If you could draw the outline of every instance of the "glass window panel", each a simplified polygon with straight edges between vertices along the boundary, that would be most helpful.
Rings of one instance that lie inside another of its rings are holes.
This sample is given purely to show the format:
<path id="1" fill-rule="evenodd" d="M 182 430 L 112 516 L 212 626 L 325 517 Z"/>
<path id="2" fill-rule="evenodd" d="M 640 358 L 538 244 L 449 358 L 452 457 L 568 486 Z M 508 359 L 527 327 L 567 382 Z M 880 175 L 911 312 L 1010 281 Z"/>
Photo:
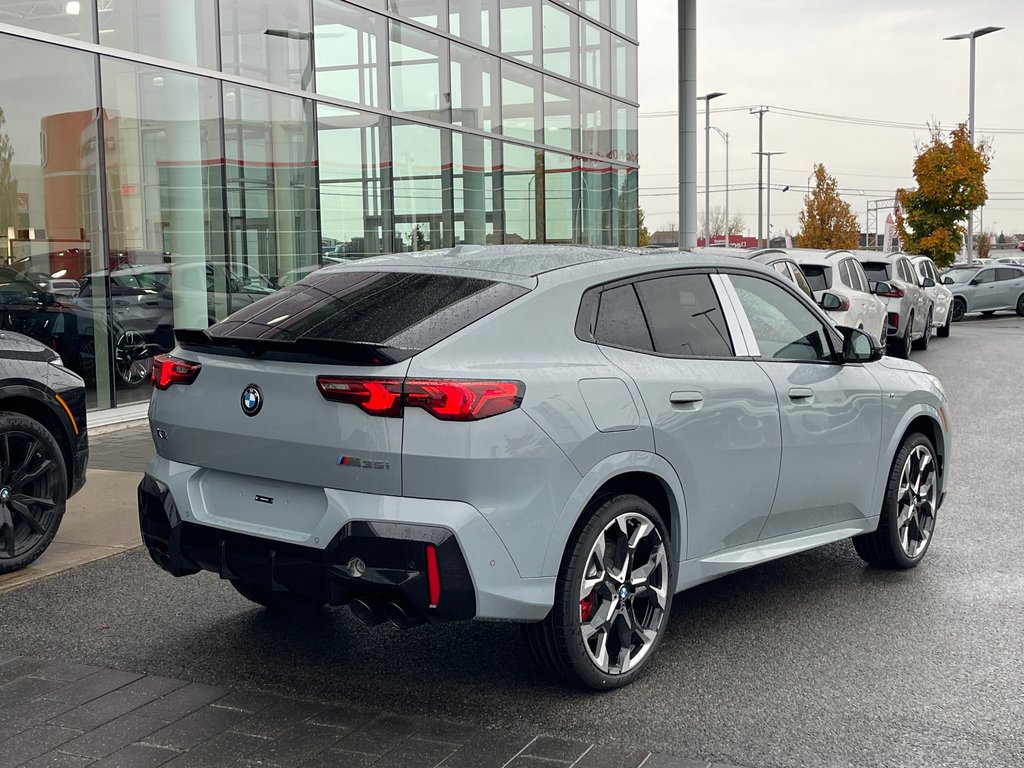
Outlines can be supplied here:
<path id="1" fill-rule="evenodd" d="M 638 245 L 637 238 L 637 208 L 638 204 L 637 171 L 633 169 L 618 168 L 613 171 L 612 188 L 613 222 L 613 230 L 612 241 L 615 246 L 634 247 Z"/>
<path id="2" fill-rule="evenodd" d="M 450 31 L 452 35 L 486 47 L 498 48 L 499 6 L 498 0 L 449 0 L 449 15 Z"/>
<path id="3" fill-rule="evenodd" d="M 579 88 L 549 77 L 544 77 L 544 91 L 544 143 L 571 151 L 579 150 Z"/>
<path id="4" fill-rule="evenodd" d="M 227 192 L 229 227 L 229 262 L 232 272 L 239 274 L 254 272 L 275 282 L 297 269 L 318 263 L 321 248 L 317 224 L 318 191 L 317 186 L 313 102 L 246 87 L 224 84 L 224 95 Z M 231 289 L 231 310 L 248 302 Z"/>
<path id="5" fill-rule="evenodd" d="M 580 78 L 583 83 L 606 92 L 610 90 L 610 50 L 611 44 L 610 35 L 607 31 L 587 22 L 581 22 L 580 29 Z"/>
<path id="6" fill-rule="evenodd" d="M 474 136 L 454 133 L 452 138 L 453 144 L 455 236 L 456 244 L 492 244 L 499 241 L 500 228 L 498 224 L 500 205 L 497 194 L 497 142 Z"/>
<path id="7" fill-rule="evenodd" d="M 610 11 L 609 0 L 580 0 L 579 7 L 582 12 L 590 17 L 608 25 L 609 21 Z"/>
<path id="8" fill-rule="evenodd" d="M 184 64 L 218 69 L 216 30 L 216 5 L 205 0 L 177 0 L 172 4 L 162 0 L 106 0 L 101 16 L 100 33 L 100 44 L 180 62 Z"/>
<path id="9" fill-rule="evenodd" d="M 581 162 L 580 183 L 581 187 L 580 214 L 582 234 L 582 243 L 588 245 L 612 245 L 611 216 L 611 169 L 605 162 L 584 158 Z"/>
<path id="10" fill-rule="evenodd" d="M 617 96 L 634 101 L 637 99 L 638 78 L 637 67 L 637 46 L 612 35 L 611 39 L 612 49 L 612 93 Z"/>
<path id="11" fill-rule="evenodd" d="M 390 47 L 392 108 L 397 112 L 419 113 L 424 117 L 441 121 L 448 121 L 450 101 L 448 81 L 447 43 L 432 35 L 403 24 L 392 22 Z"/>
<path id="12" fill-rule="evenodd" d="M 502 0 L 501 5 L 501 51 L 527 63 L 538 63 L 535 49 L 539 41 L 535 40 L 535 20 L 538 13 L 537 0 Z"/>
<path id="13" fill-rule="evenodd" d="M 538 118 L 541 113 L 542 103 L 539 97 L 541 76 L 531 70 L 503 61 L 501 65 L 502 79 L 502 131 L 505 135 L 532 142 L 540 140 L 538 133 L 543 134 Z"/>
<path id="14" fill-rule="evenodd" d="M 76 305 L 75 296 L 90 274 L 103 269 L 103 241 L 99 168 L 95 56 L 0 34 L 0 46 L 15 65 L 0 69 L 0 234 L 5 262 L 0 268 L 0 330 L 15 331 L 35 338 L 58 351 L 67 365 L 86 379 L 88 406 L 111 406 L 112 363 L 106 334 L 109 326 L 105 286 L 102 280 L 95 300 L 86 306 Z M 61 300 L 49 306 L 43 305 L 44 292 L 61 293 Z"/>
<path id="15" fill-rule="evenodd" d="M 394 252 L 420 251 L 440 248 L 450 245 L 444 225 L 445 208 L 444 203 L 445 178 L 442 173 L 443 163 L 442 131 L 436 128 L 399 121 L 395 121 L 392 133 L 394 179 Z"/>
<path id="16" fill-rule="evenodd" d="M 708 275 L 679 275 L 637 282 L 636 286 L 650 329 L 655 349 L 658 353 L 676 356 L 731 357 L 734 353 L 722 309 Z"/>
<path id="17" fill-rule="evenodd" d="M 454 124 L 486 131 L 499 131 L 501 118 L 500 110 L 499 61 L 496 57 L 453 43 L 451 47 L 452 118 Z"/>
<path id="18" fill-rule="evenodd" d="M 551 3 L 545 3 L 543 10 L 543 68 L 566 77 L 579 78 L 573 65 L 579 60 L 574 54 L 577 49 L 578 27 L 575 16 Z"/>
<path id="19" fill-rule="evenodd" d="M 390 0 L 390 10 L 394 13 L 422 24 L 446 31 L 447 7 L 447 0 Z"/>
<path id="20" fill-rule="evenodd" d="M 224 72 L 302 90 L 312 89 L 312 37 L 309 0 L 220 0 L 222 64 Z"/>
<path id="21" fill-rule="evenodd" d="M 582 151 L 589 154 L 605 157 L 612 153 L 611 103 L 610 99 L 586 90 L 580 90 L 581 114 Z"/>
<path id="22" fill-rule="evenodd" d="M 629 37 L 636 39 L 637 35 L 637 4 L 636 0 L 611 0 L 611 25 L 613 29 Z"/>
<path id="23" fill-rule="evenodd" d="M 95 0 L 80 0 L 76 2 L 65 0 L 53 0 L 46 2 L 35 0 L 0 0 L 0 22 L 61 36 L 94 43 L 94 12 Z"/>
<path id="24" fill-rule="evenodd" d="M 544 184 L 545 217 L 543 232 L 545 242 L 571 244 L 575 242 L 574 213 L 579 196 L 579 172 L 572 156 L 550 153 L 546 153 Z"/>
<path id="25" fill-rule="evenodd" d="M 828 335 L 818 317 L 796 298 L 780 287 L 763 279 L 746 276 L 731 276 L 732 281 L 743 308 L 748 318 L 759 348 L 760 356 L 767 359 L 806 361 L 811 360 L 825 361 L 834 358 Z"/>
<path id="26" fill-rule="evenodd" d="M 538 165 L 543 165 L 543 154 L 519 145 L 505 144 L 503 148 L 503 163 L 504 171 L 503 184 L 505 211 L 505 243 L 531 243 L 538 242 L 537 231 L 537 202 L 538 198 L 537 185 L 538 171 Z"/>
<path id="27" fill-rule="evenodd" d="M 387 119 L 371 114 L 319 105 L 317 111 L 320 221 L 322 233 L 321 241 L 325 264 L 376 255 L 386 252 L 383 246 L 384 213 L 382 209 L 382 158 L 381 135 Z M 312 272 L 315 265 L 295 267 L 278 281 L 282 286 L 293 283 Z"/>
<path id="28" fill-rule="evenodd" d="M 387 77 L 380 77 L 380 71 L 386 60 L 386 47 L 385 21 L 382 16 L 362 11 L 334 0 L 316 0 L 314 11 L 316 86 L 318 93 L 374 107 L 387 107 L 389 102 L 387 94 Z"/>
<path id="29" fill-rule="evenodd" d="M 649 330 L 633 284 L 629 284 L 601 292 L 598 317 L 594 332 L 595 339 L 598 343 L 642 351 L 653 352 L 653 346 Z"/>

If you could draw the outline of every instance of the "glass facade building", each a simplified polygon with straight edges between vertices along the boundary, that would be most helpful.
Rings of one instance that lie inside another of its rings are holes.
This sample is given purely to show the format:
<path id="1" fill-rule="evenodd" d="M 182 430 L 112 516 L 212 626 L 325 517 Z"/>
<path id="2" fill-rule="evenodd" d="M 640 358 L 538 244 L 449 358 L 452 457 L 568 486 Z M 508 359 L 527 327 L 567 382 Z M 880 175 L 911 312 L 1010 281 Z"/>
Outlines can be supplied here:
<path id="1" fill-rule="evenodd" d="M 528 243 L 637 244 L 637 57 L 636 0 L 0 0 L 0 45 L 7 65 L 0 70 L 0 237 L 5 238 L 0 280 L 0 328 L 26 333 L 54 347 L 88 382 L 92 409 L 104 409 L 147 401 L 151 357 L 172 348 L 174 328 L 202 328 L 327 264 L 382 254 L 471 244 Z"/>

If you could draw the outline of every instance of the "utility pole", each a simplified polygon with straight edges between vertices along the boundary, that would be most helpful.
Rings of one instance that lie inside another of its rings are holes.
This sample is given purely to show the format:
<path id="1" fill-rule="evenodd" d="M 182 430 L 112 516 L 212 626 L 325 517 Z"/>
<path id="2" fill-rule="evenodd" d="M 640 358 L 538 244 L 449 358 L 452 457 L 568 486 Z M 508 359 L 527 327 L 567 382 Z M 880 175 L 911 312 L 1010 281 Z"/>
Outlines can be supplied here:
<path id="1" fill-rule="evenodd" d="M 749 113 L 757 115 L 759 124 L 758 129 L 758 153 L 759 158 L 758 175 L 758 247 L 765 247 L 762 242 L 763 222 L 763 164 L 762 160 L 763 154 L 763 115 L 770 110 L 765 106 L 755 109 L 751 109 Z"/>
<path id="2" fill-rule="evenodd" d="M 724 139 L 726 152 L 725 171 L 725 219 L 726 223 L 725 230 L 725 244 L 728 248 L 730 244 L 730 228 L 731 224 L 729 208 L 729 134 L 712 125 L 710 129 L 714 130 Z"/>
<path id="3" fill-rule="evenodd" d="M 711 228 L 710 217 L 710 100 L 727 94 L 720 92 L 712 92 L 696 98 L 699 102 L 701 100 L 705 101 L 705 216 L 705 224 L 704 231 L 705 247 L 710 247 Z"/>
<path id="4" fill-rule="evenodd" d="M 679 0 L 679 37 L 678 41 L 679 73 L 679 202 L 680 209 L 679 250 L 686 250 L 696 247 L 697 224 L 696 169 L 696 59 L 697 37 L 696 30 L 697 0 Z"/>

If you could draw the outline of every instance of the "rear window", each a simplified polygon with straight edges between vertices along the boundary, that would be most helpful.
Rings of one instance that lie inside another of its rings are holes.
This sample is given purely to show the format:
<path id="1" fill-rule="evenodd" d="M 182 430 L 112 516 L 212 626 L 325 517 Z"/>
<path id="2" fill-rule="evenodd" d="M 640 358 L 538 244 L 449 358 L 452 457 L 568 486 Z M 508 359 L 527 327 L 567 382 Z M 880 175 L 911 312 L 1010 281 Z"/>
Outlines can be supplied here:
<path id="1" fill-rule="evenodd" d="M 388 349 L 390 354 L 372 356 L 384 362 L 405 359 L 451 335 L 526 293 L 528 289 L 496 281 L 458 276 L 393 272 L 353 272 L 315 273 L 314 274 L 246 307 L 208 329 L 207 335 L 212 342 L 243 342 L 246 349 L 260 348 L 258 342 L 276 350 L 307 347 L 323 352 L 334 348 L 339 352 L 357 347 L 377 350 Z"/>
<path id="2" fill-rule="evenodd" d="M 888 282 L 891 278 L 891 265 L 885 263 L 875 262 L 863 262 L 862 267 L 870 282 Z"/>
<path id="3" fill-rule="evenodd" d="M 812 290 L 816 292 L 828 290 L 831 283 L 831 268 L 817 265 L 801 265 L 802 270 Z"/>

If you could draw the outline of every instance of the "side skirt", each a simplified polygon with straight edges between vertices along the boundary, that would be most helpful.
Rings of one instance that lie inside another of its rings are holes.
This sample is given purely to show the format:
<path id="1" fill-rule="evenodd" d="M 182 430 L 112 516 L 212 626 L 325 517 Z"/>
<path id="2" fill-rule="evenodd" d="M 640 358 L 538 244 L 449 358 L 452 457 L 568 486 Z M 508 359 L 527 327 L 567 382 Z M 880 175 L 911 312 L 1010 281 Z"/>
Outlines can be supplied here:
<path id="1" fill-rule="evenodd" d="M 680 563 L 677 569 L 676 593 L 727 574 L 803 551 L 815 548 L 876 530 L 878 525 L 878 516 L 868 519 L 847 521 L 780 537 L 755 542 Z"/>

